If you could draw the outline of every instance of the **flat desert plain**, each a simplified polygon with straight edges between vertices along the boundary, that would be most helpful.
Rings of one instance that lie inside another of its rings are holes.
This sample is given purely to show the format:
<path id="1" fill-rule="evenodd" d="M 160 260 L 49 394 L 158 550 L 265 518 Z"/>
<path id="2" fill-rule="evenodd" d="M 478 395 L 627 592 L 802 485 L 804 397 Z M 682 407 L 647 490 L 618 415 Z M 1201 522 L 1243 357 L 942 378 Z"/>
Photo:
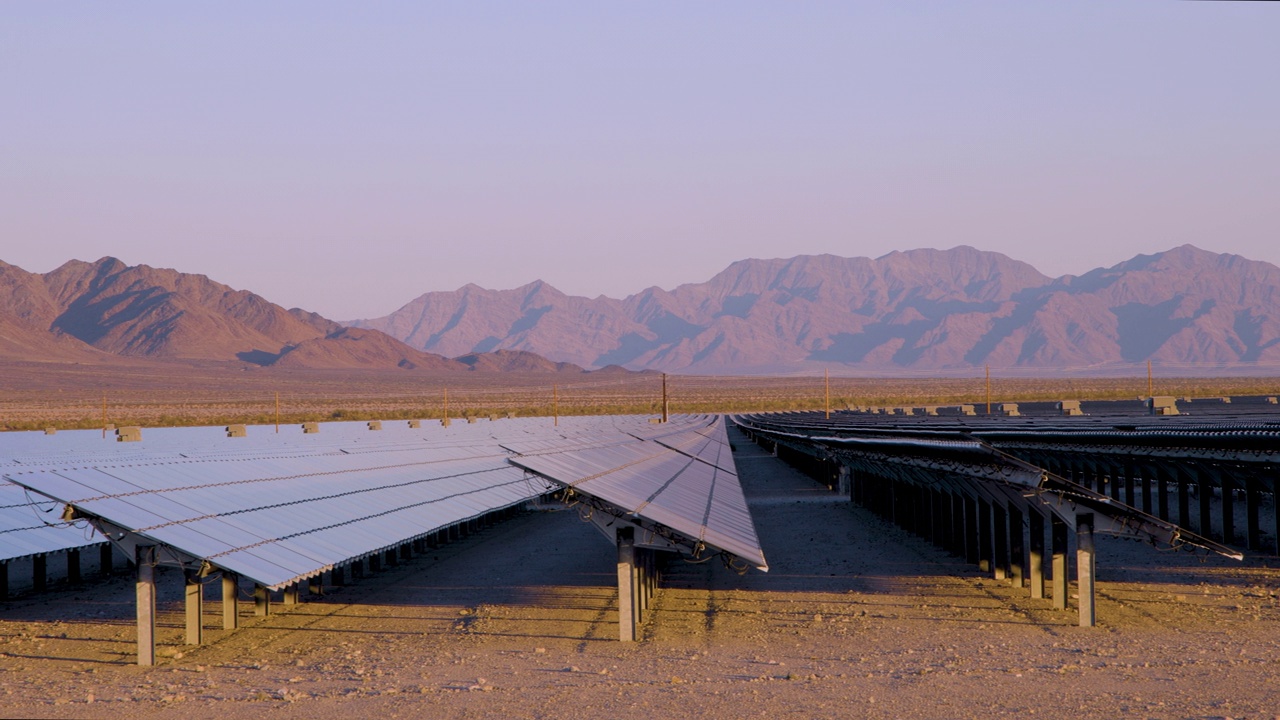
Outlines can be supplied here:
<path id="1" fill-rule="evenodd" d="M 209 630 L 203 647 L 182 646 L 181 578 L 161 572 L 161 661 L 154 669 L 134 666 L 133 585 L 128 577 L 11 601 L 0 608 L 0 714 L 11 717 L 354 718 L 600 718 L 604 717 L 925 718 L 1047 717 L 1094 718 L 1280 718 L 1280 559 L 1252 555 L 1243 562 L 1154 549 L 1136 542 L 1102 539 L 1099 550 L 1098 628 L 1078 628 L 1074 609 L 1062 613 L 850 504 L 731 432 L 738 466 L 771 570 L 740 575 L 717 563 L 671 563 L 638 643 L 618 643 L 613 549 L 573 508 L 553 507 L 532 511 L 379 573 L 257 619 L 247 598 L 241 601 L 241 630 Z M 217 601 L 206 604 L 206 627 L 221 627 Z"/>

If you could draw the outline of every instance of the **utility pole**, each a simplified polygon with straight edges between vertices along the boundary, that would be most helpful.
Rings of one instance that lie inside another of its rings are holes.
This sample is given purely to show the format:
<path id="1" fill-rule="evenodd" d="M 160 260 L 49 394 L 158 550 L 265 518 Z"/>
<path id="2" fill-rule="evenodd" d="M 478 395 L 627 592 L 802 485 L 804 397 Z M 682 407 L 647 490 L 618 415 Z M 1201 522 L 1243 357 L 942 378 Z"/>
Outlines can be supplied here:
<path id="1" fill-rule="evenodd" d="M 985 365 L 986 381 L 986 412 L 989 417 L 991 413 L 991 395 L 990 372 L 989 365 Z"/>
<path id="2" fill-rule="evenodd" d="M 668 422 L 668 412 L 669 408 L 668 403 L 667 380 L 667 374 L 663 372 L 662 377 L 662 422 L 664 423 Z"/>
<path id="3" fill-rule="evenodd" d="M 558 385 L 553 384 L 553 408 L 554 426 L 558 426 Z"/>
<path id="4" fill-rule="evenodd" d="M 829 370 L 824 368 L 825 399 L 824 407 L 825 409 L 825 418 L 829 420 L 830 418 L 830 393 L 829 374 Z"/>
<path id="5" fill-rule="evenodd" d="M 443 415 L 442 424 L 447 426 L 449 421 L 448 400 L 448 393 L 447 388 L 444 388 L 443 393 Z"/>
<path id="6" fill-rule="evenodd" d="M 280 427 L 280 395 L 278 391 L 275 394 L 276 413 L 275 432 L 278 435 Z"/>

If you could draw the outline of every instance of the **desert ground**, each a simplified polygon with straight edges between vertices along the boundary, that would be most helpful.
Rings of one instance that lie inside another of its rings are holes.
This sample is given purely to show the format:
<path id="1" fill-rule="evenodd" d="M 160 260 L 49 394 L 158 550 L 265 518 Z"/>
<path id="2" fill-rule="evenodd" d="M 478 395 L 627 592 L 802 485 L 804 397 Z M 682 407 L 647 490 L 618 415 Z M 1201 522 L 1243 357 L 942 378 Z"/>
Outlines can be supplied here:
<path id="1" fill-rule="evenodd" d="M 133 360 L 110 365 L 63 363 L 4 363 L 0 368 L 0 430 L 99 428 L 105 424 L 155 426 L 202 425 L 293 423 L 308 421 L 429 418 L 515 413 L 521 416 L 652 413 L 661 411 L 662 377 L 656 373 L 493 373 L 275 369 L 233 363 Z M 821 409 L 828 403 L 826 384 L 821 376 L 760 377 L 669 376 L 668 393 L 671 412 L 744 412 Z M 987 397 L 984 377 L 832 377 L 829 383 L 831 407 L 984 403 Z M 1148 393 L 1147 378 L 1071 378 L 997 377 L 991 383 L 991 401 L 1135 399 Z M 1151 389 L 1158 395 L 1205 397 L 1280 394 L 1280 377 L 1156 378 Z"/>
<path id="2" fill-rule="evenodd" d="M 1099 548 L 1098 628 L 1078 628 L 1074 609 L 1059 612 L 839 498 L 731 431 L 735 457 L 771 570 L 740 575 L 718 563 L 670 563 L 639 643 L 618 643 L 614 550 L 575 510 L 549 504 L 376 574 L 258 618 L 244 596 L 239 631 L 209 630 L 201 647 L 182 646 L 181 578 L 161 572 L 161 664 L 146 669 L 134 666 L 133 586 L 128 576 L 11 601 L 0 607 L 0 715 L 8 717 L 304 717 L 597 718 L 601 717 L 934 718 L 1024 717 L 1280 718 L 1280 559 L 1252 555 L 1243 562 L 1158 550 L 1136 543 L 1103 538 Z M 205 627 L 220 627 L 220 608 L 210 587 Z"/>

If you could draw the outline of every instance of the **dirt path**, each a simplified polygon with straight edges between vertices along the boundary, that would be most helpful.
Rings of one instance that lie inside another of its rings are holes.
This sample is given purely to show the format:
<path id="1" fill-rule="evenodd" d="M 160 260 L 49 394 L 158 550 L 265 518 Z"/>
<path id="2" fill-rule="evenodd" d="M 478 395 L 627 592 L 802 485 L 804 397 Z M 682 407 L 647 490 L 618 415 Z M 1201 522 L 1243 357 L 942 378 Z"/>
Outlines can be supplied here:
<path id="1" fill-rule="evenodd" d="M 126 578 L 0 605 L 0 715 L 11 716 L 239 717 L 243 716 L 595 718 L 616 716 L 973 718 L 995 716 L 1280 717 L 1280 575 L 1265 558 L 1236 563 L 1155 552 L 1134 543 L 1103 541 L 1100 548 L 1099 628 L 1080 629 L 1073 612 L 1057 612 L 839 499 L 736 435 L 736 459 L 772 571 L 740 576 L 715 562 L 671 564 L 640 643 L 617 643 L 613 549 L 571 509 L 531 513 L 261 620 L 244 601 L 239 632 L 208 631 L 211 642 L 199 648 L 182 648 L 178 577 L 162 574 L 162 663 L 149 671 L 133 667 L 132 583 Z M 209 595 L 207 624 L 217 626 L 220 609 Z"/>

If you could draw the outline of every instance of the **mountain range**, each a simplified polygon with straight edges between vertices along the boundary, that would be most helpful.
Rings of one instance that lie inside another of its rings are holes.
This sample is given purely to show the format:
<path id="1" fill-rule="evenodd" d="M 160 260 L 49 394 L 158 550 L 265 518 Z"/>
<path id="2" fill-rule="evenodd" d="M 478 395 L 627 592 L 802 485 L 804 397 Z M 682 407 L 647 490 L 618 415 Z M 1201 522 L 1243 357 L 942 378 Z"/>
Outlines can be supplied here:
<path id="1" fill-rule="evenodd" d="M 203 276 L 144 266 L 129 266 L 109 256 L 94 263 L 71 261 L 46 274 L 34 274 L 0 261 L 0 360 L 109 363 L 138 358 L 235 362 L 284 368 L 367 369 L 421 371 L 584 372 L 583 368 L 514 351 L 477 355 L 455 360 L 411 347 L 378 331 L 347 327 L 302 309 L 287 310 L 251 292 L 233 289 Z"/>
<path id="2" fill-rule="evenodd" d="M 541 281 L 511 290 L 488 290 L 469 283 L 456 291 L 426 293 L 387 316 L 340 323 L 300 309 L 287 310 L 250 292 L 230 288 L 203 276 L 104 259 L 91 263 L 72 261 L 42 276 L 0 262 L 0 359 L 83 362 L 135 357 L 226 361 L 287 368 L 374 368 L 413 371 L 543 372 L 574 373 L 600 368 L 711 374 L 791 373 L 830 368 L 837 372 L 962 371 L 984 366 L 1051 371 L 1119 367 L 1149 360 L 1176 367 L 1250 368 L 1280 366 L 1280 267 L 1186 245 L 1075 276 L 1047 277 L 1025 262 L 968 247 L 910 250 L 873 258 L 824 255 L 736 262 L 707 281 L 664 290 L 655 286 L 623 299 L 569 296 Z"/>
<path id="3" fill-rule="evenodd" d="M 1186 245 L 1075 276 L 1047 277 L 1025 262 L 968 247 L 894 252 L 876 259 L 825 255 L 736 262 L 706 282 L 684 285 L 669 291 L 653 287 L 624 299 L 571 297 L 540 281 L 512 290 L 492 291 L 469 284 L 455 291 L 426 293 L 388 316 L 347 323 L 384 332 L 416 348 L 445 354 L 502 349 L 522 350 L 587 367 L 609 364 L 703 374 L 795 372 L 829 367 L 862 370 L 944 370 L 982 367 L 1053 369 L 1103 368 L 1152 360 L 1168 365 L 1212 364 L 1221 367 L 1280 363 L 1280 267 L 1235 255 L 1217 254 Z"/>

